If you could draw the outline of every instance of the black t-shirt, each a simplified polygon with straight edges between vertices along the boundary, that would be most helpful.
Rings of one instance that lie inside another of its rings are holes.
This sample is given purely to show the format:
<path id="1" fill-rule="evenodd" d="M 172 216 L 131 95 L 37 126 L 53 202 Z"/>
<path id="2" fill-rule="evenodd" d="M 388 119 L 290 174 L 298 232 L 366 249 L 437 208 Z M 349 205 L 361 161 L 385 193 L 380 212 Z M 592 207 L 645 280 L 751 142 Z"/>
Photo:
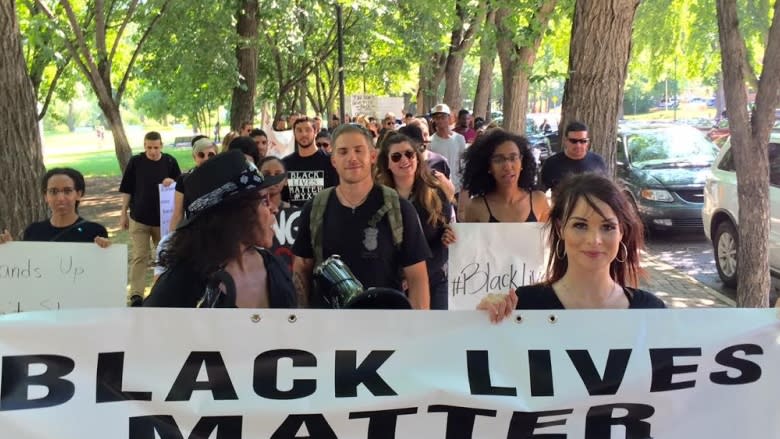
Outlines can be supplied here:
<path id="1" fill-rule="evenodd" d="M 160 225 L 160 205 L 158 185 L 166 178 L 176 179 L 182 174 L 176 160 L 173 156 L 163 153 L 159 161 L 149 160 L 143 152 L 132 157 L 126 168 L 121 181 L 119 191 L 126 194 L 130 194 L 130 216 L 133 220 L 146 225 L 155 227 Z"/>
<path id="2" fill-rule="evenodd" d="M 87 221 L 80 217 L 71 225 L 64 227 L 55 227 L 47 220 L 30 224 L 24 231 L 22 241 L 68 242 L 93 242 L 97 236 L 108 238 L 108 234 L 105 227 L 97 223 Z"/>
<path id="3" fill-rule="evenodd" d="M 445 225 L 440 223 L 433 227 L 428 221 L 430 213 L 416 200 L 411 200 L 419 217 L 425 239 L 431 251 L 432 255 L 426 262 L 430 284 L 433 285 L 439 283 L 447 278 L 447 273 L 444 267 L 448 260 L 448 247 L 443 244 L 441 239 L 445 229 Z M 442 191 L 437 191 L 442 203 L 442 214 L 445 222 L 449 222 L 452 208 Z"/>
<path id="4" fill-rule="evenodd" d="M 186 214 L 186 208 L 192 200 L 189 200 L 185 195 L 186 179 L 190 176 L 194 169 L 192 169 L 183 173 L 178 177 L 176 179 L 176 184 L 175 191 L 181 193 L 183 197 L 183 202 L 182 206 L 184 207 Z"/>
<path id="5" fill-rule="evenodd" d="M 552 286 L 541 284 L 525 286 L 517 288 L 518 302 L 516 309 L 564 309 L 563 305 L 556 294 Z M 624 287 L 624 293 L 629 301 L 629 309 L 666 308 L 664 302 L 651 293 L 643 290 L 628 287 Z"/>
<path id="6" fill-rule="evenodd" d="M 335 192 L 331 193 L 323 216 L 322 243 L 324 259 L 337 253 L 366 289 L 372 287 L 387 287 L 401 290 L 401 269 L 431 258 L 431 254 L 422 231 L 419 218 L 415 209 L 407 200 L 401 199 L 400 203 L 403 226 L 403 238 L 400 250 L 396 248 L 392 236 L 392 232 L 386 215 L 378 222 L 376 237 L 372 232 L 367 230 L 369 219 L 385 204 L 381 187 L 374 185 L 365 202 L 354 210 L 341 204 Z M 311 244 L 310 221 L 312 203 L 308 202 L 304 207 L 299 220 L 298 234 L 293 247 L 293 253 L 299 257 L 313 259 L 315 255 Z M 328 308 L 330 307 L 318 294 L 312 294 L 310 305 L 316 308 Z"/>
<path id="7" fill-rule="evenodd" d="M 551 189 L 555 190 L 556 186 L 569 174 L 576 174 L 588 172 L 600 172 L 607 175 L 607 168 L 603 158 L 599 155 L 589 151 L 583 159 L 579 160 L 574 160 L 568 157 L 564 152 L 560 152 L 550 157 L 544 162 L 541 172 L 541 182 L 544 190 Z"/>
<path id="8" fill-rule="evenodd" d="M 162 274 L 152 288 L 150 294 L 144 301 L 143 306 L 148 307 L 170 307 L 195 308 L 200 300 L 204 295 L 208 286 L 208 279 L 197 273 L 187 266 L 177 265 Z M 297 308 L 296 294 L 293 286 L 289 269 L 283 262 L 266 249 L 257 248 L 264 261 L 268 282 L 269 308 Z"/>
<path id="9" fill-rule="evenodd" d="M 287 184 L 282 198 L 293 206 L 301 207 L 307 201 L 311 199 L 324 188 L 335 186 L 339 182 L 337 173 L 331 163 L 329 155 L 319 149 L 315 154 L 304 158 L 295 152 L 282 159 L 287 173 Z"/>

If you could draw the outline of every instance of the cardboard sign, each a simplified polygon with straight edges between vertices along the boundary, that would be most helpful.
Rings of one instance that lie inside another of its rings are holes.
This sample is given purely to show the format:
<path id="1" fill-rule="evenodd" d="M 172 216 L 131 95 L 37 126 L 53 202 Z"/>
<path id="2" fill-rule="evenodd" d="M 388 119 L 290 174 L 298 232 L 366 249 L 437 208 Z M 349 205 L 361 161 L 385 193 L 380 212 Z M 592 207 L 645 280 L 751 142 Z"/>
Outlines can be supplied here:
<path id="1" fill-rule="evenodd" d="M 0 314 L 34 310 L 107 307 L 125 307 L 127 272 L 127 245 L 114 244 L 104 250 L 93 243 L 12 242 L 0 245 Z"/>
<path id="2" fill-rule="evenodd" d="M 448 276 L 449 288 L 449 309 L 462 310 L 473 310 L 488 293 L 505 293 L 520 286 L 537 283 L 543 279 L 545 260 L 545 241 L 542 223 L 455 223 L 453 227 L 457 237 L 457 242 L 449 248 Z"/>

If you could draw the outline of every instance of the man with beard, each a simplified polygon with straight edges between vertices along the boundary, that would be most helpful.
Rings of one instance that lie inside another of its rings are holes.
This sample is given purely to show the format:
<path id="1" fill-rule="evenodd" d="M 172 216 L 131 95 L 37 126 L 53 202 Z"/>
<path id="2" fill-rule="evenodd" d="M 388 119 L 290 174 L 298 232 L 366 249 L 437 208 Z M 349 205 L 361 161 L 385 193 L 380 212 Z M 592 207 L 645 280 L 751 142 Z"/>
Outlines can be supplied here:
<path id="1" fill-rule="evenodd" d="M 295 120 L 293 127 L 296 148 L 294 152 L 283 158 L 283 162 L 287 171 L 288 178 L 287 195 L 284 199 L 294 206 L 301 206 L 325 188 L 334 186 L 338 184 L 338 177 L 328 154 L 316 147 L 314 125 L 311 119 L 304 116 Z"/>

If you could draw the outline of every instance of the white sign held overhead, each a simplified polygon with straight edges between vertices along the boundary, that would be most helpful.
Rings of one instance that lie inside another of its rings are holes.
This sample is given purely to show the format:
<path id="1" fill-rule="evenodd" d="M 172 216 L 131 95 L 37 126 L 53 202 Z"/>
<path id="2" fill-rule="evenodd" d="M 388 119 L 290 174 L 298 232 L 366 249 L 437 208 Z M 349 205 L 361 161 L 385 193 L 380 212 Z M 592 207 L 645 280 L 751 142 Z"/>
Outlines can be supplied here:
<path id="1" fill-rule="evenodd" d="M 0 314 L 13 313 L 24 311 L 74 308 L 125 307 L 127 277 L 127 246 L 123 244 L 114 244 L 105 249 L 90 243 L 10 242 L 0 246 Z"/>
<path id="2" fill-rule="evenodd" d="M 457 223 L 452 226 L 458 241 L 449 247 L 448 277 L 449 309 L 460 310 L 473 310 L 488 293 L 499 293 L 503 294 L 520 286 L 538 283 L 543 279 L 545 247 L 543 223 Z"/>

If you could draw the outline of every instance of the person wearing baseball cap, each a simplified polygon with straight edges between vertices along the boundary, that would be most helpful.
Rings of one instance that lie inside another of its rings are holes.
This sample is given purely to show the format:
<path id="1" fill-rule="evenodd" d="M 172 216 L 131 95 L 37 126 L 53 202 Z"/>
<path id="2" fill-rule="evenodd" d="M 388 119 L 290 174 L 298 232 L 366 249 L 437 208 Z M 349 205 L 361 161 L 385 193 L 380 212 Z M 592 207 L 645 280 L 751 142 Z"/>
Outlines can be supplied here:
<path id="1" fill-rule="evenodd" d="M 466 142 L 463 136 L 451 130 L 450 125 L 450 109 L 447 105 L 442 103 L 433 107 L 431 111 L 435 132 L 432 136 L 428 148 L 432 151 L 445 157 L 454 176 L 459 176 L 462 168 L 462 156 L 466 148 Z M 460 190 L 460 178 L 452 178 L 456 192 Z"/>
<path id="2" fill-rule="evenodd" d="M 192 200 L 186 208 L 186 218 L 178 224 L 175 232 L 161 252 L 159 264 L 165 270 L 154 285 L 150 294 L 144 302 L 144 306 L 161 307 L 213 307 L 296 308 L 296 297 L 288 267 L 267 249 L 273 245 L 275 214 L 277 209 L 270 201 L 269 188 L 283 181 L 285 174 L 264 177 L 252 163 L 248 163 L 240 150 L 232 150 L 216 156 L 194 170 L 187 180 L 185 198 Z"/>

